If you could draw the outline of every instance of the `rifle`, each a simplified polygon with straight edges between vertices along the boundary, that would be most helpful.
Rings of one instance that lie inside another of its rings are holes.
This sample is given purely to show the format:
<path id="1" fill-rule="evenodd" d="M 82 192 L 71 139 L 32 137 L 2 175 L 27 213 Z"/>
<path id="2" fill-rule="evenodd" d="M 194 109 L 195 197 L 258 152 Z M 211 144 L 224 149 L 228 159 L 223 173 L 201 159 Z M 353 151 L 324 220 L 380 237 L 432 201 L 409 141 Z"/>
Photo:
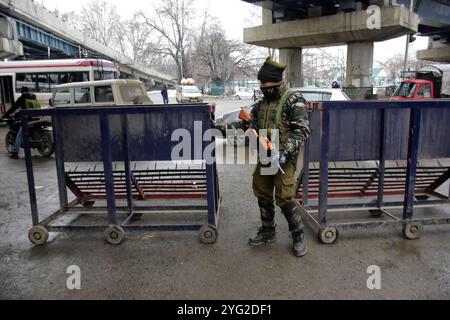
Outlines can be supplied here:
<path id="1" fill-rule="evenodd" d="M 251 125 L 262 147 L 263 147 L 266 152 L 270 152 L 274 151 L 274 147 L 272 143 L 267 137 L 263 137 L 259 135 L 259 128 L 256 121 L 253 118 L 250 112 L 244 108 L 242 108 L 239 115 L 239 119 L 245 121 Z M 278 161 L 279 160 L 280 156 L 278 151 L 273 157 L 276 161 L 278 168 L 283 175 L 285 175 L 285 173 Z"/>

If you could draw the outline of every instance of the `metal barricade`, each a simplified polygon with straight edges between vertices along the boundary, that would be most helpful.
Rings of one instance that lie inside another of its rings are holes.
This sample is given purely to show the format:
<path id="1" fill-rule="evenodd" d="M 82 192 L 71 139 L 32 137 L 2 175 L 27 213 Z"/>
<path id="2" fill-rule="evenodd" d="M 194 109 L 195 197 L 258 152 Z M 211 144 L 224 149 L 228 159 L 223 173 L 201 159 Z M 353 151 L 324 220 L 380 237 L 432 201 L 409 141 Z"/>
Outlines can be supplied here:
<path id="1" fill-rule="evenodd" d="M 124 237 L 125 231 L 199 231 L 200 242 L 210 244 L 216 242 L 220 203 L 219 185 L 214 151 L 211 155 L 214 161 L 206 161 L 203 153 L 207 147 L 215 143 L 213 135 L 210 141 L 204 141 L 204 135 L 207 130 L 213 128 L 210 107 L 206 104 L 198 105 L 109 107 L 93 108 L 57 108 L 21 111 L 24 136 L 24 143 L 33 227 L 29 232 L 29 237 L 32 242 L 39 245 L 47 241 L 49 232 L 74 231 L 78 230 L 105 231 L 106 240 L 112 244 L 120 244 Z M 32 160 L 28 135 L 28 125 L 26 120 L 30 117 L 52 117 L 60 209 L 43 220 L 39 219 Z M 189 143 L 195 150 L 182 159 L 200 163 L 184 169 L 173 164 L 168 168 L 157 168 L 159 162 L 172 163 L 172 150 L 180 141 L 172 141 L 172 133 L 177 129 L 181 129 L 193 139 Z M 197 213 L 206 214 L 207 220 L 204 224 L 188 223 L 170 223 L 158 224 L 140 222 L 146 215 L 156 213 L 167 215 L 173 213 Z M 100 215 L 107 218 L 107 223 L 85 224 L 64 224 L 62 218 L 69 214 L 78 215 Z M 98 162 L 102 164 L 86 169 L 77 167 L 67 170 L 66 163 L 92 164 Z M 186 203 L 187 199 L 197 199 L 205 204 L 194 205 Z M 137 168 L 136 163 L 144 164 L 152 162 L 152 167 Z M 74 194 L 76 200 L 69 202 L 68 189 Z M 158 199 L 162 200 L 162 204 L 145 205 Z M 95 201 L 106 202 L 106 206 L 96 206 Z M 182 204 L 173 204 L 174 200 L 180 200 Z"/>
<path id="2" fill-rule="evenodd" d="M 450 179 L 450 125 L 450 100 L 431 100 L 401 102 L 371 101 L 309 103 L 312 134 L 305 147 L 303 160 L 304 166 L 298 189 L 297 198 L 302 203 L 302 216 L 315 231 L 323 243 L 332 244 L 337 240 L 340 231 L 361 228 L 376 228 L 390 226 L 402 226 L 404 236 L 409 239 L 418 238 L 424 225 L 450 224 L 450 216 L 417 218 L 413 214 L 414 207 L 431 207 L 450 204 L 450 190 L 444 194 L 436 192 Z M 334 218 L 345 212 L 369 210 L 372 216 L 366 220 L 351 218 L 347 221 L 330 222 L 329 215 L 332 211 Z M 396 208 L 403 209 L 403 215 L 400 217 L 388 211 Z"/>

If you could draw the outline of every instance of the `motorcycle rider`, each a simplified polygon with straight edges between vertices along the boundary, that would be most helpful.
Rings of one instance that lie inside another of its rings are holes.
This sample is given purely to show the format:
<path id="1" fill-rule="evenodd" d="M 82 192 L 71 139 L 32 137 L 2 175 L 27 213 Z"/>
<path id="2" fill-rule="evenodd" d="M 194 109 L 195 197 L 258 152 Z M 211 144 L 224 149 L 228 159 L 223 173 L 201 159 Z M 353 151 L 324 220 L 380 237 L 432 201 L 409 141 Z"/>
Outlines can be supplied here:
<path id="1" fill-rule="evenodd" d="M 35 95 L 29 92 L 29 87 L 21 87 L 21 96 L 17 100 L 13 106 L 13 107 L 8 110 L 2 117 L 2 119 L 8 118 L 11 115 L 15 113 L 19 110 L 25 109 L 40 108 L 40 105 Z M 22 126 L 21 126 L 18 133 L 16 137 L 15 144 L 12 151 L 9 156 L 13 159 L 19 159 L 18 155 L 20 148 L 22 144 L 23 137 Z"/>

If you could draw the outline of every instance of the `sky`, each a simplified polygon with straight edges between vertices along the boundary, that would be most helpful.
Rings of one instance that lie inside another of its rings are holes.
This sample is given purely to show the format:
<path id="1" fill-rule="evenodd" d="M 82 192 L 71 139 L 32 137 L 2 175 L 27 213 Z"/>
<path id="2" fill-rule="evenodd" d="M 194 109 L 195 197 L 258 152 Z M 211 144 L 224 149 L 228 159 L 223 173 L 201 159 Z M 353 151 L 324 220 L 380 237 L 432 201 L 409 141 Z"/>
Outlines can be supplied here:
<path id="1" fill-rule="evenodd" d="M 235 39 L 242 39 L 244 25 L 245 25 L 249 12 L 254 6 L 243 1 L 239 0 L 228 0 L 224 1 L 220 0 L 199 0 L 198 2 L 200 6 L 198 15 L 199 17 L 203 16 L 205 8 L 208 8 L 211 15 L 217 17 L 221 18 L 224 27 L 227 33 L 228 37 Z M 153 0 L 106 0 L 104 1 L 113 4 L 117 7 L 119 14 L 125 18 L 131 17 L 135 11 L 140 10 L 147 11 L 152 9 L 152 3 L 157 2 Z M 38 0 L 35 2 L 42 4 L 49 9 L 54 10 L 56 7 L 61 13 L 73 11 L 81 11 L 82 7 L 92 0 L 60 1 L 62 0 Z"/>
<path id="2" fill-rule="evenodd" d="M 244 27 L 249 26 L 249 17 L 252 10 L 255 11 L 254 6 L 243 1 L 239 0 L 198 0 L 199 12 L 198 17 L 202 16 L 206 7 L 212 16 L 218 17 L 222 23 L 225 31 L 230 39 L 242 40 Z M 376 66 L 376 61 L 383 61 L 392 56 L 405 53 L 406 37 L 402 37 L 383 42 L 375 43 L 374 60 Z M 107 2 L 113 4 L 117 7 L 119 14 L 125 18 L 131 17 L 135 11 L 141 10 L 147 11 L 152 9 L 152 3 L 156 0 L 104 0 Z M 61 13 L 73 11 L 78 12 L 92 0 L 60 1 L 62 0 L 35 0 L 39 3 L 52 10 L 57 8 Z M 415 37 L 418 39 L 409 47 L 412 52 L 417 50 L 426 49 L 428 42 L 428 38 L 422 37 Z M 330 48 L 326 50 L 337 55 L 337 48 Z M 260 24 L 257 20 L 254 25 Z M 344 55 L 346 50 L 344 46 Z"/>

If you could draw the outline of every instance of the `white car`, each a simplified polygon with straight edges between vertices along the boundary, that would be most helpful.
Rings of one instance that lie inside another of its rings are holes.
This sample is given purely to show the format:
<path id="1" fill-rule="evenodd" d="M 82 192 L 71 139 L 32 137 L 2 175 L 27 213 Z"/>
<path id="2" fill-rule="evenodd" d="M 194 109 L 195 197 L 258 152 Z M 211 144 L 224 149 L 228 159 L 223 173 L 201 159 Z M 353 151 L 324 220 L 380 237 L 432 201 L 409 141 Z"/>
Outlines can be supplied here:
<path id="1" fill-rule="evenodd" d="M 252 99 L 254 95 L 254 90 L 249 88 L 241 87 L 239 89 L 238 87 L 235 91 L 234 97 L 239 100 L 244 99 Z"/>
<path id="2" fill-rule="evenodd" d="M 202 103 L 204 99 L 203 95 L 197 86 L 178 86 L 176 89 L 176 99 L 178 103 Z"/>
<path id="3" fill-rule="evenodd" d="M 216 119 L 216 128 L 220 130 L 229 143 L 235 146 L 242 146 L 247 140 L 245 136 L 238 134 L 241 132 L 238 129 L 242 128 L 242 123 L 239 117 L 240 109 L 231 111 Z M 341 89 L 315 88 L 293 88 L 293 90 L 300 92 L 306 101 L 320 102 L 325 101 L 349 101 L 350 99 Z M 247 111 L 251 111 L 256 104 L 256 102 L 246 107 Z M 233 130 L 234 134 L 227 134 L 227 130 Z"/>
<path id="4" fill-rule="evenodd" d="M 349 101 L 350 99 L 345 93 L 342 89 L 317 88 L 294 88 L 294 90 L 298 90 L 306 101 L 322 102 L 325 101 Z"/>

